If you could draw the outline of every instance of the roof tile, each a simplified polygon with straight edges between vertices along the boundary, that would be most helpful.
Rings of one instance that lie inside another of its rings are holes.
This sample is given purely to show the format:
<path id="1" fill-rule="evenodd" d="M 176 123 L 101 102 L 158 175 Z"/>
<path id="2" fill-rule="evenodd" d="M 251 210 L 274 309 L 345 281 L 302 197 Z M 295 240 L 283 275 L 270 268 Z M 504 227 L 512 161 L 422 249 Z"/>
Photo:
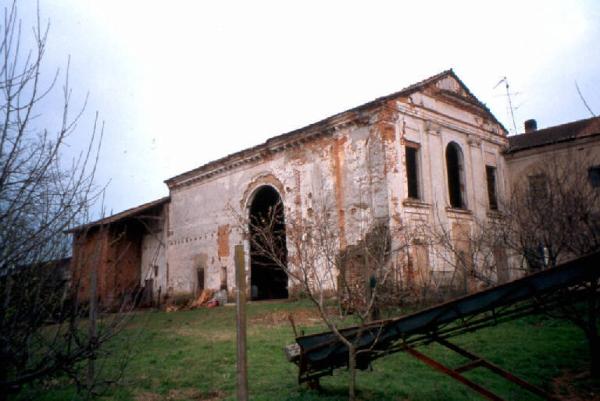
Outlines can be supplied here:
<path id="1" fill-rule="evenodd" d="M 593 117 L 588 119 L 580 120 L 538 130 L 532 132 L 508 137 L 509 143 L 508 154 L 515 153 L 523 150 L 557 143 L 571 141 L 579 138 L 596 135 L 600 134 L 600 117 Z"/>

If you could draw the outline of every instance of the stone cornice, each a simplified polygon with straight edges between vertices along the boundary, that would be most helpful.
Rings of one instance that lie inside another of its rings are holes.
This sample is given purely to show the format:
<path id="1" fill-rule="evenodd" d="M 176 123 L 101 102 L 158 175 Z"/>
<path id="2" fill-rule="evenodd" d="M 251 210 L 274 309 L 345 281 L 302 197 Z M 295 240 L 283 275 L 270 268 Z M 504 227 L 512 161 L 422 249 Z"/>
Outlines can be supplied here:
<path id="1" fill-rule="evenodd" d="M 332 135 L 342 130 L 354 127 L 366 126 L 371 123 L 372 110 L 361 112 L 348 112 L 333 117 L 299 130 L 271 138 L 262 144 L 232 154 L 204 165 L 198 168 L 179 175 L 165 181 L 170 190 L 176 189 L 198 183 L 240 167 L 270 159 L 276 154 L 300 147 L 309 142 L 324 136 Z"/>
<path id="2" fill-rule="evenodd" d="M 484 110 L 486 115 L 500 127 L 500 131 L 507 132 L 484 105 L 476 99 L 452 70 L 447 70 L 405 88 L 400 91 L 374 100 L 307 126 L 272 138 L 261 144 L 208 163 L 197 168 L 171 178 L 165 181 L 170 190 L 176 189 L 209 179 L 245 165 L 271 159 L 275 155 L 288 149 L 300 146 L 319 137 L 333 134 L 350 126 L 363 126 L 373 124 L 380 126 L 387 125 L 393 125 L 397 123 L 398 112 L 418 118 L 424 119 L 423 115 L 409 108 L 403 107 L 399 109 L 393 105 L 401 103 L 396 101 L 430 86 L 441 79 L 452 76 L 474 100 L 473 102 L 462 99 L 453 99 L 453 102 L 461 103 L 463 107 L 478 107 Z M 503 145 L 505 141 L 504 137 L 498 132 L 494 132 L 448 117 L 429 109 L 423 109 L 440 125 L 457 131 L 480 136 L 482 132 L 489 132 L 488 138 L 482 138 L 492 143 Z M 445 96 L 448 100 L 453 96 Z"/>
<path id="3" fill-rule="evenodd" d="M 395 108 L 397 112 L 423 121 L 432 123 L 434 125 L 466 134 L 470 138 L 476 137 L 487 142 L 502 146 L 508 146 L 508 141 L 507 137 L 498 134 L 498 133 L 475 126 L 466 122 L 454 119 L 438 112 L 424 107 L 412 105 L 410 106 L 397 102 Z M 486 136 L 481 136 L 482 132 L 486 133 Z"/>

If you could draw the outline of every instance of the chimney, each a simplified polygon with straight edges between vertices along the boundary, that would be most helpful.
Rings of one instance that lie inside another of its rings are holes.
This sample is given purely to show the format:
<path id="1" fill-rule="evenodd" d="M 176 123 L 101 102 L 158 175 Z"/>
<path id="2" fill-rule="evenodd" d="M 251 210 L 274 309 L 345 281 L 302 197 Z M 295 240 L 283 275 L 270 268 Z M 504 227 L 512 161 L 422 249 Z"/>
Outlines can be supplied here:
<path id="1" fill-rule="evenodd" d="M 529 133 L 534 132 L 537 130 L 537 121 L 534 119 L 529 119 L 524 122 L 524 125 L 525 133 Z"/>

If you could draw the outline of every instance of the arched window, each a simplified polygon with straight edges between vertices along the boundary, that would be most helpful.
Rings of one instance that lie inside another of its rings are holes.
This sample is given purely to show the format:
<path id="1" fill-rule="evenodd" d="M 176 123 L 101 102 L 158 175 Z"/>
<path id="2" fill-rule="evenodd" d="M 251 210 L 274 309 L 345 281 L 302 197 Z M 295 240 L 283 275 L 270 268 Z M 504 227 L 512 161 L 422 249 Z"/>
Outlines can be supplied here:
<path id="1" fill-rule="evenodd" d="M 448 179 L 448 186 L 450 202 L 451 207 L 456 208 L 466 208 L 465 184 L 464 171 L 464 159 L 462 151 L 459 145 L 454 142 L 450 142 L 447 146 L 446 151 L 446 163 Z"/>

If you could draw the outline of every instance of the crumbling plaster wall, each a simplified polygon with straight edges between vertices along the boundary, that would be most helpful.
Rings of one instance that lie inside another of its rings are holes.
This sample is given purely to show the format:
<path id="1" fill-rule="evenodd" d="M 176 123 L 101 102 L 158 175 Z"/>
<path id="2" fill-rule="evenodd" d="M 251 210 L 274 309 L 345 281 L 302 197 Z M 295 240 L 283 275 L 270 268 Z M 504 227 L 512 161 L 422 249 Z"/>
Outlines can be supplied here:
<path id="1" fill-rule="evenodd" d="M 336 223 L 341 242 L 348 244 L 358 240 L 362 222 L 372 216 L 373 204 L 386 205 L 386 191 L 374 190 L 370 182 L 370 173 L 366 161 L 371 133 L 368 126 L 349 124 L 297 146 L 289 147 L 282 151 L 262 155 L 257 161 L 229 171 L 225 174 L 189 185 L 176 187 L 171 189 L 170 224 L 167 240 L 167 256 L 169 272 L 169 287 L 173 295 L 194 294 L 200 287 L 218 289 L 224 281 L 229 289 L 234 289 L 234 246 L 239 243 L 245 246 L 246 266 L 249 272 L 249 242 L 242 235 L 238 217 L 247 218 L 249 206 L 255 191 L 263 185 L 271 185 L 280 193 L 285 209 L 286 224 L 293 224 L 294 217 L 305 216 L 310 208 L 323 207 L 336 212 Z M 197 268 L 205 269 L 205 283 L 197 283 Z"/>
<path id="2" fill-rule="evenodd" d="M 485 220 L 494 214 L 489 205 L 485 165 L 496 166 L 497 192 L 499 198 L 506 198 L 508 189 L 508 172 L 502 153 L 508 144 L 504 129 L 498 124 L 475 112 L 472 107 L 449 101 L 443 96 L 446 90 L 458 90 L 458 85 L 451 77 L 439 82 L 433 90 L 419 92 L 393 102 L 389 107 L 396 110 L 395 135 L 388 145 L 388 154 L 394 155 L 398 168 L 391 169 L 388 174 L 391 223 L 414 226 L 425 225 L 429 227 L 444 225 L 451 231 L 455 229 L 472 229 L 474 219 Z M 467 206 L 464 210 L 450 208 L 445 151 L 450 142 L 456 142 L 461 148 L 464 158 L 465 191 Z M 405 160 L 405 144 L 407 140 L 419 146 L 419 180 L 421 188 L 421 200 L 409 199 Z M 430 269 L 441 274 L 451 274 L 450 267 L 437 256 L 433 249 L 429 249 L 427 258 L 423 258 L 429 266 L 417 266 L 418 269 Z"/>
<path id="3" fill-rule="evenodd" d="M 249 269 L 249 245 L 239 229 L 237 215 L 246 218 L 253 193 L 262 185 L 271 185 L 277 189 L 284 203 L 286 224 L 292 224 L 295 216 L 303 216 L 318 203 L 336 211 L 337 228 L 342 246 L 357 243 L 368 229 L 368 224 L 375 218 L 387 219 L 391 227 L 412 223 L 445 224 L 450 227 L 470 228 L 473 218 L 487 218 L 489 213 L 485 164 L 497 167 L 498 197 L 504 196 L 507 189 L 506 167 L 500 153 L 507 144 L 506 131 L 477 105 L 461 99 L 470 97 L 455 80 L 450 77 L 438 82 L 435 87 L 406 97 L 390 100 L 365 114 L 359 121 L 324 127 L 321 135 L 301 143 L 273 143 L 273 151 L 261 151 L 248 163 L 243 163 L 210 177 L 186 185 L 185 181 L 171 185 L 170 225 L 167 237 L 168 285 L 172 294 L 194 294 L 200 288 L 218 289 L 224 282 L 230 290 L 234 288 L 233 246 L 244 243 L 247 269 Z M 457 210 L 449 207 L 445 151 L 447 144 L 453 140 L 461 147 L 464 157 L 467 210 Z M 423 198 L 418 201 L 408 199 L 404 147 L 406 140 L 420 145 L 420 178 Z M 426 268 L 443 269 L 448 268 L 431 256 Z M 197 283 L 197 268 L 205 268 L 205 283 Z"/>

